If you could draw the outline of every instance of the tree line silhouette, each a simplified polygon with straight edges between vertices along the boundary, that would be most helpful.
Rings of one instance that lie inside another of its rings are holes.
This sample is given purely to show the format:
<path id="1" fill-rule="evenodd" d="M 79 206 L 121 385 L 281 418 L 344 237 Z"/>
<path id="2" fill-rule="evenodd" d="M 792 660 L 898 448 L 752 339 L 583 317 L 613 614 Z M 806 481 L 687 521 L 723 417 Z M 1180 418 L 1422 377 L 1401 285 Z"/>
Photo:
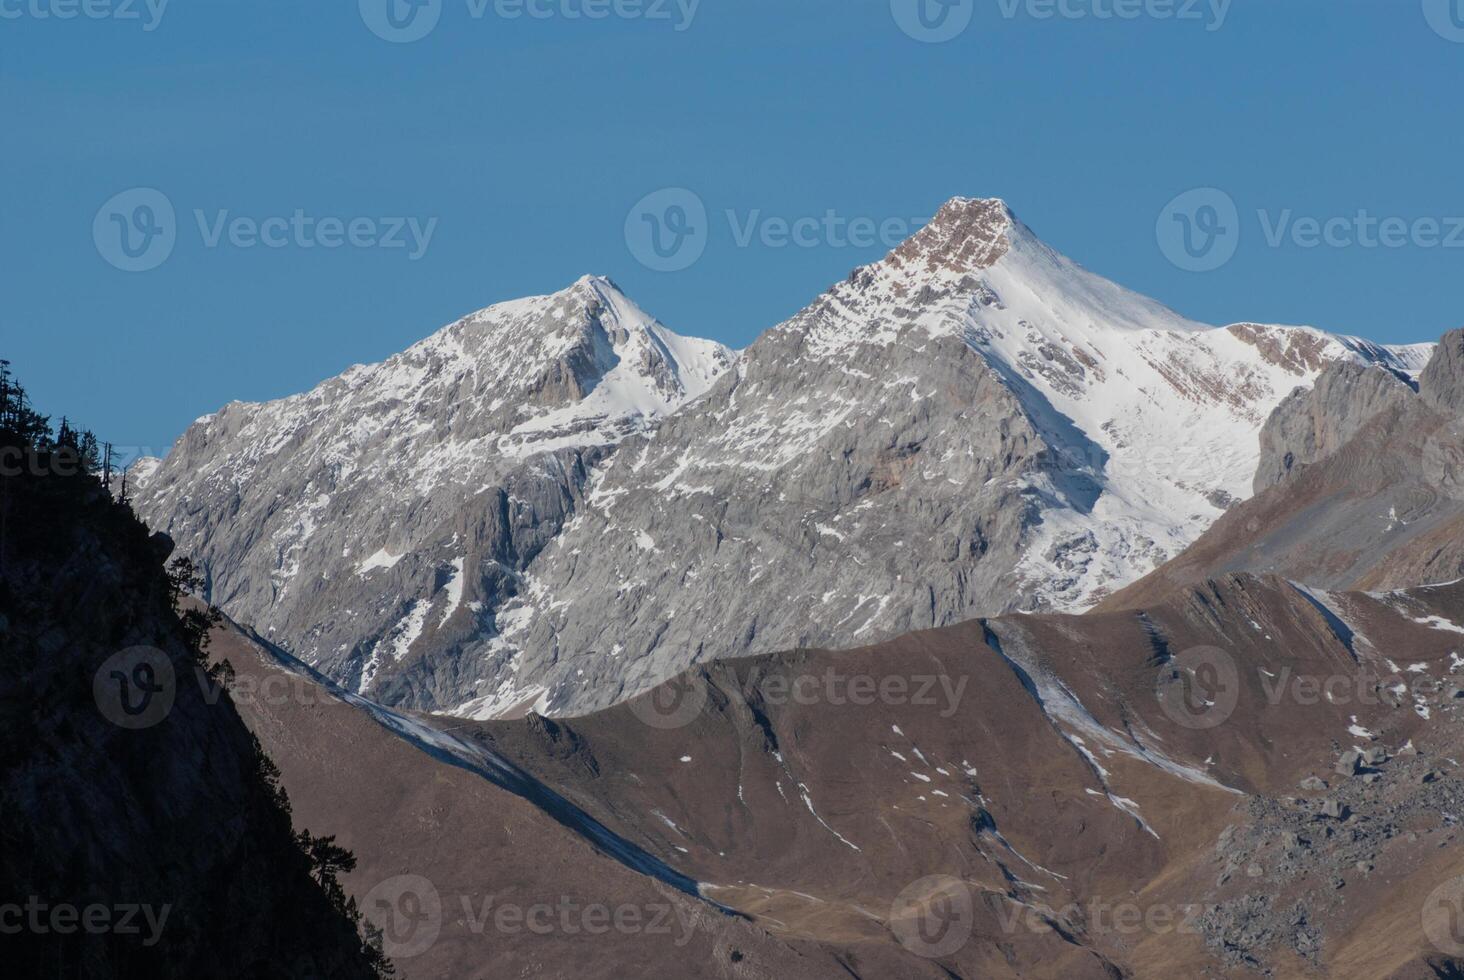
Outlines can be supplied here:
<path id="1" fill-rule="evenodd" d="M 85 527 L 100 535 L 138 541 L 130 566 L 141 579 L 156 573 L 176 621 L 172 626 L 201 666 L 206 666 L 210 631 L 224 620 L 221 612 L 211 605 L 186 601 L 203 591 L 204 577 L 190 559 L 179 556 L 153 574 L 145 566 L 161 565 L 172 545 L 160 550 L 152 546 L 164 536 L 149 535 L 126 501 L 125 470 L 119 494 L 112 491 L 112 447 L 87 430 L 75 427 L 65 416 L 54 430 L 49 416 L 36 411 L 7 361 L 0 358 L 0 640 L 35 601 L 34 586 L 25 575 L 11 575 L 12 568 L 22 569 L 56 546 L 42 528 Z M 330 836 L 320 837 L 290 828 L 291 806 L 277 768 L 253 733 L 246 733 L 252 744 L 253 783 L 263 800 L 262 821 L 282 827 L 289 864 L 301 863 L 306 871 L 305 888 L 319 893 L 309 901 L 323 900 L 356 934 L 349 956 L 372 977 L 393 977 L 394 969 L 384 954 L 381 931 L 363 917 L 354 899 L 346 894 L 338 879 L 355 868 L 357 859 Z M 222 659 L 207 673 L 227 691 L 234 678 L 233 667 Z M 78 643 L 104 643 L 74 624 Z M 299 888 L 281 867 L 281 890 Z M 6 847 L 0 845 L 0 872 L 9 868 Z M 0 758 L 5 756 L 4 738 L 8 733 L 0 729 Z M 48 556 L 59 563 L 67 557 L 59 551 Z M 273 914 L 290 915 L 289 909 L 274 909 Z M 140 609 L 123 615 L 140 617 Z"/>
<path id="2" fill-rule="evenodd" d="M 27 471 L 32 475 L 74 475 L 80 473 L 97 474 L 105 489 L 111 490 L 114 473 L 113 444 L 99 442 L 93 431 L 77 428 L 64 415 L 53 434 L 50 417 L 35 410 L 23 386 L 16 380 L 8 360 L 0 359 L 0 446 L 5 450 L 0 456 L 0 475 L 15 476 Z M 126 497 L 124 472 L 121 497 Z"/>

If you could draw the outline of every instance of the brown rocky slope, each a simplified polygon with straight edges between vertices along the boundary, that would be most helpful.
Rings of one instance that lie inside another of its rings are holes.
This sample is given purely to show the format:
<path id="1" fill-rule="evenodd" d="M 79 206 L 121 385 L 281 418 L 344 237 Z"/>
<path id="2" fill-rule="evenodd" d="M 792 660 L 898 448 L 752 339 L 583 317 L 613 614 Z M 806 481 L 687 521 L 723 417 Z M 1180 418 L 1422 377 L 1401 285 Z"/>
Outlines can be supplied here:
<path id="1" fill-rule="evenodd" d="M 242 700 L 246 717 L 281 765 L 299 816 L 336 821 L 362 866 L 347 883 L 368 913 L 423 907 L 419 896 L 381 896 L 421 878 L 437 895 L 433 940 L 394 959 L 406 976 L 617 975 L 739 977 L 784 976 L 1378 976 L 1428 969 L 1464 952 L 1447 927 L 1447 890 L 1464 869 L 1452 846 L 1464 788 L 1454 773 L 1463 735 L 1455 684 L 1463 659 L 1464 585 L 1382 595 L 1309 592 L 1280 579 L 1235 574 L 1140 611 L 982 620 L 842 653 L 810 651 L 713 663 L 623 705 L 582 718 L 488 723 L 414 718 L 332 698 L 241 633 L 218 642 L 245 675 L 281 677 L 295 694 Z M 689 923 L 686 933 L 584 926 L 586 905 L 624 911 L 666 907 Z M 536 932 L 518 924 L 525 910 L 563 907 Z M 387 939 L 424 935 L 388 916 Z"/>

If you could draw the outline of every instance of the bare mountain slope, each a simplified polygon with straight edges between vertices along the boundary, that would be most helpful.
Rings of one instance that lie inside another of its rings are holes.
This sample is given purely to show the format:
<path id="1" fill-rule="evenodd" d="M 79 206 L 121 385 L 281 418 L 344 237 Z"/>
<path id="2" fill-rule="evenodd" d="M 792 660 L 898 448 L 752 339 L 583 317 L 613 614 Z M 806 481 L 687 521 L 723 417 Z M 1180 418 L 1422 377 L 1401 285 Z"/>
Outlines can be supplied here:
<path id="1" fill-rule="evenodd" d="M 348 885 L 369 911 L 384 889 L 432 890 L 441 912 L 415 923 L 383 919 L 404 976 L 607 973 L 617 965 L 690 977 L 1246 977 L 1400 978 L 1433 962 L 1459 969 L 1445 908 L 1428 897 L 1461 872 L 1453 814 L 1464 801 L 1456 762 L 1464 740 L 1459 684 L 1464 585 L 1379 595 L 1310 592 L 1278 579 L 1231 575 L 1136 613 L 999 617 L 842 652 L 806 651 L 712 662 L 626 703 L 582 718 L 469 723 L 389 712 L 356 699 L 341 703 L 237 635 L 215 643 L 248 677 L 283 676 L 295 697 L 243 699 L 247 717 L 282 767 L 299 815 L 335 825 L 362 861 Z M 538 932 L 496 914 L 502 907 L 580 909 L 674 909 L 669 931 L 614 928 L 589 937 L 581 912 L 550 915 Z M 569 824 L 543 808 L 552 793 L 582 816 Z M 1352 747 L 1375 754 L 1338 772 Z M 668 871 L 697 894 L 665 884 Z M 1306 693 L 1326 681 L 1332 697 Z"/>

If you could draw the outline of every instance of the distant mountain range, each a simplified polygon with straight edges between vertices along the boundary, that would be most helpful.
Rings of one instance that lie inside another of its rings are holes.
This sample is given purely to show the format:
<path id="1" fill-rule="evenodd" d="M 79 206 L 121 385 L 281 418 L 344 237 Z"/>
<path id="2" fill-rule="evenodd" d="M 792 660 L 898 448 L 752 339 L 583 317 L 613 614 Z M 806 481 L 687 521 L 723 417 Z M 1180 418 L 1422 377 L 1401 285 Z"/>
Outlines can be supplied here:
<path id="1" fill-rule="evenodd" d="M 360 860 L 344 886 L 385 936 L 385 952 L 405 975 L 789 977 L 1326 977 L 1434 980 L 1464 976 L 1464 864 L 1457 858 L 1464 754 L 1464 329 L 1431 344 L 1389 348 L 1300 326 L 1202 326 L 1085 271 L 1043 244 L 999 201 L 959 200 L 882 261 L 860 269 L 740 353 L 672 334 L 601 278 L 471 315 L 394 358 L 277 403 L 229 406 L 192 426 L 168 457 L 139 469 L 138 509 L 206 569 L 211 595 L 245 625 L 217 629 L 209 652 L 234 664 L 244 691 L 287 688 L 291 698 L 239 698 L 240 714 L 279 766 L 299 821 L 340 834 Z M 656 910 L 666 930 L 510 929 L 490 911 L 548 907 Z"/>
<path id="2" fill-rule="evenodd" d="M 1428 360 L 1433 346 L 1386 347 L 1305 327 L 1200 325 L 1085 270 L 1042 243 L 1000 200 L 955 199 L 887 258 L 858 270 L 740 353 L 669 332 L 604 279 L 586 277 L 558 294 L 500 304 L 463 319 L 380 365 L 353 368 L 307 393 L 267 404 L 231 404 L 192 425 L 165 460 L 138 467 L 137 511 L 207 570 L 211 601 L 349 689 L 389 704 L 479 718 L 578 714 L 625 700 L 697 662 L 803 646 L 847 646 L 1006 611 L 1084 611 L 1177 555 L 1251 492 L 1262 459 L 1261 432 L 1272 410 L 1327 371 L 1374 364 L 1406 387 Z"/>

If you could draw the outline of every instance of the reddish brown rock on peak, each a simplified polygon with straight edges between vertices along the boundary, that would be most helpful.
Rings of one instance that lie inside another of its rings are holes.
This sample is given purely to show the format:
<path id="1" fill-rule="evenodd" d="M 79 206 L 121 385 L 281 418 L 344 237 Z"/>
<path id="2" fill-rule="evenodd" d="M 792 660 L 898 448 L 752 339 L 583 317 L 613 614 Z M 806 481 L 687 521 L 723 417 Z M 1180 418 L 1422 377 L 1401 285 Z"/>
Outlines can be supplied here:
<path id="1" fill-rule="evenodd" d="M 1013 215 L 1001 199 L 976 199 L 956 198 L 946 203 L 923 229 L 898 247 L 887 260 L 895 268 L 913 267 L 917 271 L 946 271 L 960 273 L 989 268 L 1005 255 L 1010 246 L 1009 232 L 1013 226 Z"/>

